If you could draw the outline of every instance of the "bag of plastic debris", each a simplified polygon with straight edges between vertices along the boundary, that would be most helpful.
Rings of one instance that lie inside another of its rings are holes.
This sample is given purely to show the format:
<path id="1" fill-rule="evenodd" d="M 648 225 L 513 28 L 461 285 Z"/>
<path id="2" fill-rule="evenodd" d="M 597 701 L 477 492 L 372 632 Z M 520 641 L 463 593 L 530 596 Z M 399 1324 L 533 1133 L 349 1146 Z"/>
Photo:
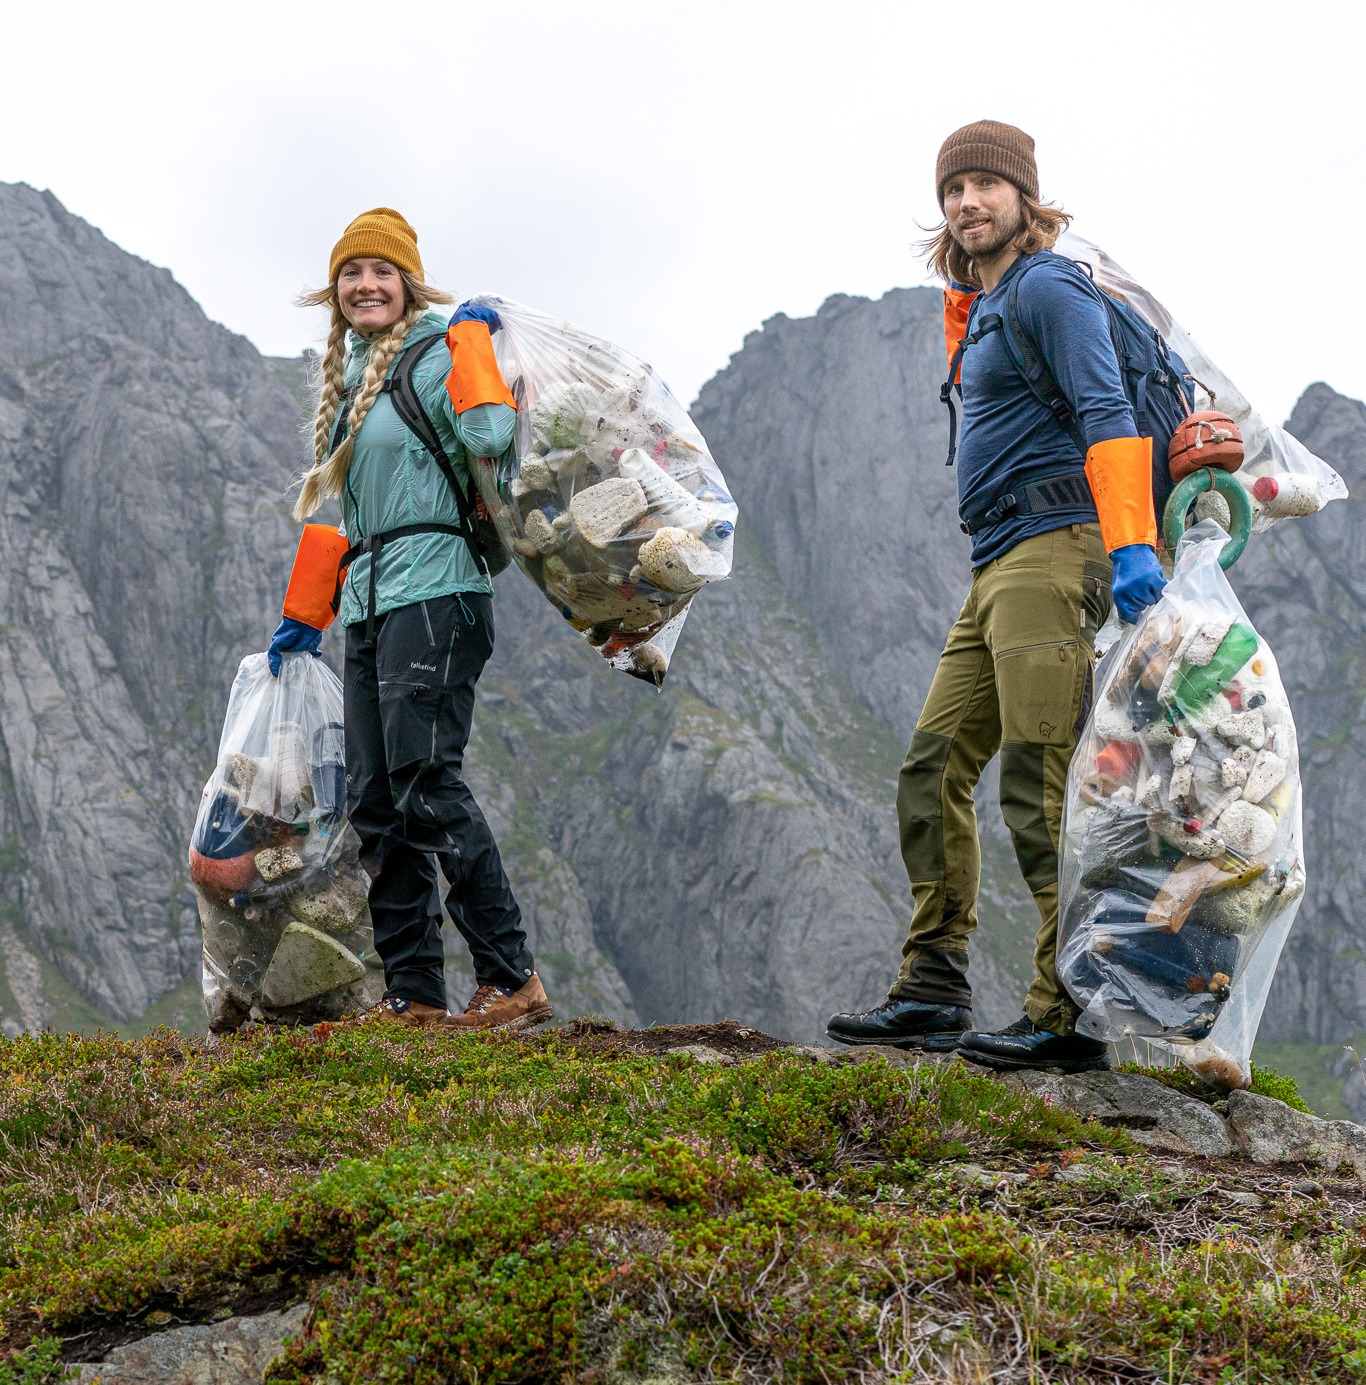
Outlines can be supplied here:
<path id="1" fill-rule="evenodd" d="M 492 336 L 499 364 L 519 407 L 514 442 L 504 458 L 476 460 L 475 475 L 481 497 L 516 562 L 568 621 L 616 668 L 660 684 L 691 600 L 704 585 L 730 574 L 737 508 L 702 435 L 653 368 L 629 353 L 564 322 L 508 300 L 484 294 L 473 301 L 496 309 L 503 326 Z"/>
<path id="2" fill-rule="evenodd" d="M 1245 459 L 1235 475 L 1248 492 L 1253 514 L 1253 533 L 1260 533 L 1279 519 L 1312 514 L 1333 500 L 1347 497 L 1347 487 L 1334 469 L 1278 425 L 1267 423 L 1205 352 L 1153 295 L 1141 286 L 1103 250 L 1069 231 L 1059 238 L 1055 251 L 1086 266 L 1098 288 L 1130 305 L 1186 364 L 1197 410 L 1218 409 L 1232 418 L 1242 435 Z M 1226 528 L 1230 527 L 1227 503 L 1214 493 L 1197 501 L 1196 515 L 1214 517 Z M 1164 459 L 1154 458 L 1154 466 L 1163 465 Z"/>
<path id="3" fill-rule="evenodd" d="M 1072 760 L 1066 794 L 1060 881 L 1059 973 L 1083 1012 L 1078 1029 L 1111 1042 L 1133 1035 L 1168 1050 L 1210 1084 L 1230 1088 L 1249 1085 L 1251 1049 L 1278 959 L 1305 888 L 1296 730 L 1274 655 L 1253 628 L 1217 561 L 1227 535 L 1210 519 L 1188 530 L 1177 551 L 1174 577 L 1159 600 L 1099 664 L 1093 708 Z"/>
<path id="4" fill-rule="evenodd" d="M 284 1022 L 316 1022 L 376 1003 L 384 991 L 382 965 L 376 955 L 367 904 L 368 878 L 358 861 L 359 842 L 346 820 L 341 682 L 321 660 L 306 654 L 285 655 L 278 679 L 270 674 L 265 653 L 243 658 L 231 691 L 215 768 L 204 789 L 189 852 L 189 873 L 196 892 L 203 933 L 203 998 L 212 1031 L 234 1031 L 250 1016 Z"/>

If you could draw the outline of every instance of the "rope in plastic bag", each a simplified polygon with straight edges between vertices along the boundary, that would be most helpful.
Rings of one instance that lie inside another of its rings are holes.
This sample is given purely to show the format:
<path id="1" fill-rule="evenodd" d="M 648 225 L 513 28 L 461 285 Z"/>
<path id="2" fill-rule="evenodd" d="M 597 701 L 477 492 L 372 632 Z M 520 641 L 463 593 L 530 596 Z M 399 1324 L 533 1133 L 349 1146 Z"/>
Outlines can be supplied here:
<path id="1" fill-rule="evenodd" d="M 243 658 L 232 688 L 214 770 L 204 788 L 189 853 L 189 873 L 196 892 L 203 934 L 203 999 L 213 1032 L 235 1031 L 250 1016 L 285 1022 L 316 1022 L 376 1003 L 384 991 L 382 966 L 375 952 L 367 901 L 369 881 L 358 861 L 359 841 L 346 820 L 342 686 L 324 662 L 307 654 L 285 655 L 278 679 L 270 674 L 265 653 Z"/>
<path id="2" fill-rule="evenodd" d="M 1274 655 L 1252 626 L 1217 560 L 1227 535 L 1210 519 L 1188 530 L 1177 551 L 1174 576 L 1161 598 L 1101 660 L 1093 707 L 1071 763 L 1065 799 L 1060 881 L 1059 975 L 1082 1010 L 1078 1030 L 1109 1042 L 1138 1036 L 1170 1052 L 1210 1084 L 1230 1089 L 1249 1085 L 1251 1049 L 1281 951 L 1305 889 L 1298 752 L 1294 722 Z"/>
<path id="3" fill-rule="evenodd" d="M 483 294 L 472 301 L 496 309 L 503 326 L 492 336 L 499 364 L 519 407 L 513 447 L 502 459 L 476 459 L 475 477 L 481 497 L 519 567 L 613 667 L 660 685 L 691 601 L 704 584 L 730 576 L 737 507 L 699 429 L 651 366 L 629 353 L 574 326 L 503 298 Z"/>

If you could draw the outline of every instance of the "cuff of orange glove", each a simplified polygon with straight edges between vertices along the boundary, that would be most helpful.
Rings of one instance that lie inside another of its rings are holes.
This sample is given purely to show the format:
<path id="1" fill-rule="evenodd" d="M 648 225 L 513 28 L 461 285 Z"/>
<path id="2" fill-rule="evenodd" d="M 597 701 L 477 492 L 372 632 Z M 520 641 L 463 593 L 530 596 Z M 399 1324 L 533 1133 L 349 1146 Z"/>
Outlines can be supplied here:
<path id="1" fill-rule="evenodd" d="M 947 358 L 951 369 L 961 339 L 966 335 L 968 317 L 972 303 L 981 291 L 974 288 L 958 288 L 950 286 L 943 290 L 943 320 Z"/>
<path id="2" fill-rule="evenodd" d="M 347 540 L 335 526 L 307 524 L 301 536 L 283 606 L 282 615 L 321 630 L 327 629 L 337 614 L 341 576 L 341 561 L 349 546 Z"/>
<path id="3" fill-rule="evenodd" d="M 1127 437 L 1108 440 L 1094 444 L 1087 452 L 1085 471 L 1096 504 L 1104 546 L 1109 553 L 1134 543 L 1156 548 L 1157 532 L 1152 493 L 1152 438 Z"/>
<path id="4" fill-rule="evenodd" d="M 516 409 L 516 404 L 497 365 L 488 325 L 479 320 L 467 320 L 450 325 L 446 339 L 453 363 L 446 383 L 447 391 L 457 415 L 482 404 L 504 404 Z"/>

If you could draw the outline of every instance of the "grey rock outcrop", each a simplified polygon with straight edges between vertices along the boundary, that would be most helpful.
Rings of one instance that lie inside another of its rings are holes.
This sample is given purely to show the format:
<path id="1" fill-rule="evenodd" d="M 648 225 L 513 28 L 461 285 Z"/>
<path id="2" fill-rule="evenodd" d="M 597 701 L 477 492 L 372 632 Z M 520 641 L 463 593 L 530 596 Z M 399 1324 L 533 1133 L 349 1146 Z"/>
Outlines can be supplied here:
<path id="1" fill-rule="evenodd" d="M 1288 1107 L 1284 1102 L 1249 1091 L 1230 1092 L 1222 1114 L 1211 1105 L 1140 1074 L 1104 1071 L 1070 1075 L 1051 1072 L 1026 1072 L 1008 1076 L 1002 1080 L 1081 1117 L 1125 1128 L 1134 1139 L 1157 1150 L 1206 1157 L 1241 1156 L 1257 1164 L 1310 1163 L 1332 1172 L 1351 1173 L 1366 1182 L 1366 1128 L 1348 1121 L 1331 1121 Z"/>
<path id="2" fill-rule="evenodd" d="M 1307 1162 L 1321 1165 L 1330 1170 L 1349 1169 L 1366 1181 L 1366 1129 L 1349 1121 L 1331 1121 L 1291 1109 L 1280 1102 L 1253 1092 L 1237 1091 L 1230 1094 L 1228 1105 L 1228 1123 L 1236 1148 L 1254 1163 Z"/>
<path id="3" fill-rule="evenodd" d="M 1175 1152 L 1215 1157 L 1231 1154 L 1234 1145 L 1225 1121 L 1206 1103 L 1183 1094 L 1151 1078 L 1136 1074 L 1105 1071 L 1068 1075 L 1044 1072 L 1026 1072 L 1004 1080 L 1081 1117 L 1124 1126 L 1142 1143 Z"/>
<path id="4" fill-rule="evenodd" d="M 231 1317 L 214 1324 L 193 1324 L 157 1332 L 111 1350 L 104 1361 L 77 1366 L 74 1379 L 87 1385 L 258 1385 L 271 1361 L 279 1354 L 286 1340 L 300 1333 L 308 1308 L 302 1303 L 291 1309 Z"/>
<path id="5" fill-rule="evenodd" d="M 249 342 L 208 321 L 170 275 L 120 251 L 49 195 L 21 186 L 0 186 L 0 768 L 0 824 L 7 861 L 3 900 L 31 948 L 101 1013 L 131 1019 L 180 982 L 198 953 L 197 921 L 182 882 L 186 823 L 227 695 L 223 670 L 260 641 L 260 617 L 277 597 L 291 542 L 283 491 L 299 460 L 297 412 L 287 391 L 266 374 Z M 17 964 L 23 953 L 8 949 L 6 1019 L 45 1007 Z"/>

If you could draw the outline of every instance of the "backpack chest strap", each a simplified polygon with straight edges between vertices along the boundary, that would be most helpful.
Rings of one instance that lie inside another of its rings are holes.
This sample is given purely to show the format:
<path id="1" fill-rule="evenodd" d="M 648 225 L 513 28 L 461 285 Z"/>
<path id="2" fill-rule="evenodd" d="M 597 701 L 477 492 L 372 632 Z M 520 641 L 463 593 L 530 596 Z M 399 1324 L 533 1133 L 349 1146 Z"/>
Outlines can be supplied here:
<path id="1" fill-rule="evenodd" d="M 339 573 L 344 574 L 351 563 L 361 556 L 369 554 L 370 559 L 367 602 L 366 639 L 373 639 L 376 625 L 377 579 L 381 551 L 386 544 L 394 540 L 426 534 L 446 534 L 463 538 L 467 537 L 466 528 L 438 522 L 423 522 L 405 525 L 370 535 L 352 545 L 343 556 L 339 565 Z M 337 599 L 333 606 L 339 605 L 342 576 L 339 575 Z"/>

